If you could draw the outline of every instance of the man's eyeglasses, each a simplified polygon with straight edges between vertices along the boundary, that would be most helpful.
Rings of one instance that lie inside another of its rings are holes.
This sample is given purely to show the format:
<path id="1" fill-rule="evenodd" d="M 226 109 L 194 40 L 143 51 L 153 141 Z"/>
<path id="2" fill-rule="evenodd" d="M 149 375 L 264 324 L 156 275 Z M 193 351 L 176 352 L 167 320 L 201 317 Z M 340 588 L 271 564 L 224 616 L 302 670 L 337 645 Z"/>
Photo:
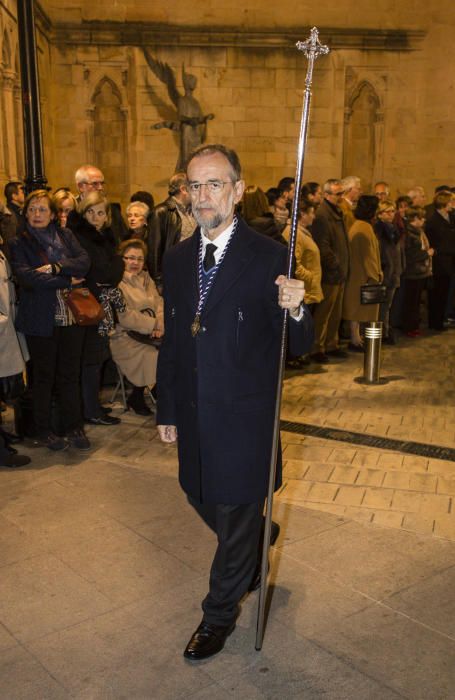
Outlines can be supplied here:
<path id="1" fill-rule="evenodd" d="M 211 180 L 205 183 L 193 182 L 189 183 L 188 187 L 191 193 L 195 194 L 200 192 L 202 187 L 205 186 L 209 192 L 215 194 L 221 192 L 225 184 L 235 184 L 231 181 L 227 181 Z"/>
<path id="2" fill-rule="evenodd" d="M 82 184 L 97 188 L 100 187 L 100 188 L 104 186 L 105 185 L 105 181 L 103 180 L 99 180 L 101 181 L 82 181 L 81 185 Z"/>
<path id="3" fill-rule="evenodd" d="M 144 262 L 145 260 L 145 258 L 143 257 L 131 256 L 125 256 L 122 258 L 126 261 Z"/>

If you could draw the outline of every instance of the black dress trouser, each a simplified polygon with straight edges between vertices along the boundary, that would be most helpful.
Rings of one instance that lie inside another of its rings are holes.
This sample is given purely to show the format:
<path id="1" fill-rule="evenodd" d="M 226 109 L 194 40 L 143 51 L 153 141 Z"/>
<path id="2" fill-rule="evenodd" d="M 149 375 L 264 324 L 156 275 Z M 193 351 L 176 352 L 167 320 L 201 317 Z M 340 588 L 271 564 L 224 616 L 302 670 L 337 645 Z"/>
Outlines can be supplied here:
<path id="1" fill-rule="evenodd" d="M 428 291 L 428 324 L 430 329 L 439 330 L 444 330 L 444 322 L 445 310 L 448 298 L 450 285 L 450 275 L 433 275 L 432 284 Z"/>
<path id="2" fill-rule="evenodd" d="M 427 283 L 427 278 L 420 278 L 418 279 L 404 279 L 404 285 L 402 303 L 402 328 L 404 332 L 411 332 L 419 329 L 420 319 L 420 305 L 421 297 Z"/>
<path id="3" fill-rule="evenodd" d="M 69 326 L 54 327 L 52 336 L 46 337 L 27 335 L 26 339 L 32 362 L 33 370 L 33 381 L 32 385 L 34 422 L 37 429 L 40 433 L 47 432 L 51 429 L 51 402 L 54 389 L 56 393 L 62 426 L 65 433 L 82 427 L 80 388 L 80 368 L 85 329 L 74 324 Z"/>
<path id="4" fill-rule="evenodd" d="M 239 602 L 248 590 L 257 564 L 259 543 L 263 519 L 264 502 L 241 505 L 230 505 L 201 503 L 189 497 L 189 501 L 201 517 L 217 536 L 218 544 L 210 572 L 209 592 L 202 603 L 203 619 L 210 624 L 226 626 L 234 622 L 239 612 Z"/>

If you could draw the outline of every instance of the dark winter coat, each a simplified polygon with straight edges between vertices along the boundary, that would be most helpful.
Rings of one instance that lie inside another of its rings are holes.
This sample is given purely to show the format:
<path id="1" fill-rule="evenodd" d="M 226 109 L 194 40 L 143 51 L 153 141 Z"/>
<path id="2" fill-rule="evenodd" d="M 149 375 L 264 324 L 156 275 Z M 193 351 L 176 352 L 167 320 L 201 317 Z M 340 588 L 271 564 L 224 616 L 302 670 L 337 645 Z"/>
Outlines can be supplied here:
<path id="1" fill-rule="evenodd" d="M 428 252 L 428 240 L 423 232 L 415 228 L 408 223 L 405 238 L 405 249 L 406 265 L 403 274 L 403 278 L 408 279 L 422 279 L 432 276 L 432 269 L 431 258 Z"/>
<path id="2" fill-rule="evenodd" d="M 182 221 L 178 211 L 177 205 L 173 196 L 169 198 L 155 207 L 150 222 L 150 227 L 149 240 L 152 247 L 152 263 L 149 272 L 154 281 L 160 284 L 162 277 L 162 264 L 164 253 L 180 241 L 182 225 Z"/>
<path id="3" fill-rule="evenodd" d="M 346 281 L 349 269 L 349 245 L 342 212 L 336 207 L 324 200 L 318 208 L 312 227 L 312 236 L 319 248 L 321 257 L 322 279 L 322 284 L 339 285 Z"/>
<path id="4" fill-rule="evenodd" d="M 34 237 L 26 230 L 9 241 L 10 262 L 15 276 L 20 288 L 19 303 L 16 321 L 16 328 L 26 334 L 36 336 L 50 337 L 53 333 L 56 304 L 56 290 L 71 287 L 71 277 L 83 278 L 86 274 L 90 264 L 89 257 L 76 238 L 69 229 L 58 229 L 58 234 L 66 249 L 65 256 L 58 261 L 61 268 L 60 274 L 54 275 L 35 271 L 40 267 L 48 262 L 45 251 Z"/>
<path id="5" fill-rule="evenodd" d="M 400 286 L 400 279 L 403 269 L 403 256 L 400 244 L 400 231 L 393 225 L 378 219 L 374 225 L 374 230 L 378 239 L 380 248 L 381 265 L 383 273 L 383 283 L 390 289 L 394 289 Z"/>
<path id="6" fill-rule="evenodd" d="M 433 275 L 438 276 L 451 276 L 455 270 L 455 223 L 450 220 L 448 221 L 436 210 L 433 215 L 426 221 L 425 231 L 429 241 L 430 245 L 435 251 L 432 259 L 433 267 Z"/>
<path id="7" fill-rule="evenodd" d="M 114 235 L 110 228 L 106 228 L 102 232 L 98 232 L 85 218 L 81 217 L 74 225 L 73 231 L 80 244 L 88 253 L 90 260 L 90 267 L 85 277 L 88 287 L 97 298 L 99 297 L 99 285 L 117 286 L 123 277 L 124 265 L 122 257 L 116 253 L 116 247 Z"/>
<path id="8" fill-rule="evenodd" d="M 275 240 L 287 246 L 287 241 L 282 235 L 280 228 L 276 223 L 272 213 L 267 213 L 262 216 L 256 217 L 247 222 L 251 228 L 259 233 L 266 235 Z"/>
<path id="9" fill-rule="evenodd" d="M 201 317 L 202 331 L 193 339 L 191 331 L 198 299 L 197 266 L 200 237 L 198 228 L 194 235 L 169 251 L 164 258 L 165 337 L 158 358 L 158 424 L 177 426 L 181 486 L 191 497 L 204 502 L 231 504 L 258 503 L 266 496 L 275 408 L 275 400 L 283 314 L 278 305 L 275 278 L 286 270 L 286 248 L 265 236 L 254 232 L 241 219 L 217 275 Z M 302 322 L 290 321 L 290 351 L 294 356 L 308 352 L 312 342 L 312 319 L 306 306 Z M 281 483 L 281 456 L 279 456 L 277 486 Z"/>

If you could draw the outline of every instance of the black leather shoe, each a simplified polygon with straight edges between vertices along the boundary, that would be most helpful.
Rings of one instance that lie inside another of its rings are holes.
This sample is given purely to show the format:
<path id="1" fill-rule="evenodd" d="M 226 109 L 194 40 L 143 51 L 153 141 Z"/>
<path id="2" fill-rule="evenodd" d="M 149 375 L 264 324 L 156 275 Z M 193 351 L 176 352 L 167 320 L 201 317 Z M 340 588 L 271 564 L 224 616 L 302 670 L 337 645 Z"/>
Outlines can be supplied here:
<path id="1" fill-rule="evenodd" d="M 10 433 L 6 431 L 2 428 L 0 428 L 0 435 L 3 437 L 7 444 L 16 444 L 22 441 L 22 438 L 16 434 Z"/>
<path id="2" fill-rule="evenodd" d="M 261 584 L 261 572 L 262 550 L 263 542 L 261 537 L 258 552 L 258 558 L 255 570 L 250 584 L 248 588 L 249 593 L 259 589 Z M 271 529 L 270 545 L 273 546 L 278 538 L 280 531 L 280 525 L 272 520 Z M 270 568 L 270 564 L 268 564 L 268 571 Z"/>
<path id="3" fill-rule="evenodd" d="M 310 355 L 311 360 L 316 363 L 321 364 L 327 364 L 331 361 L 329 357 L 326 353 L 322 352 L 317 352 L 319 353 L 314 353 Z"/>
<path id="4" fill-rule="evenodd" d="M 103 415 L 99 417 L 93 418 L 86 418 L 86 422 L 93 425 L 118 425 L 121 421 L 119 418 L 103 413 Z"/>
<path id="5" fill-rule="evenodd" d="M 382 339 L 382 343 L 386 345 L 391 345 L 395 346 L 397 343 L 397 342 L 394 336 L 390 335 L 388 336 L 387 336 Z"/>
<path id="6" fill-rule="evenodd" d="M 188 659 L 196 661 L 205 659 L 216 654 L 222 650 L 228 636 L 232 633 L 235 628 L 235 622 L 227 626 L 218 626 L 208 623 L 203 620 L 197 629 L 193 634 L 189 642 L 186 647 L 183 656 Z"/>
<path id="7" fill-rule="evenodd" d="M 356 344 L 351 342 L 348 344 L 348 348 L 349 352 L 363 353 L 365 352 L 364 347 L 362 344 Z"/>
<path id="8" fill-rule="evenodd" d="M 135 401 L 131 398 L 127 398 L 127 404 L 128 408 L 134 411 L 137 415 L 146 416 L 150 416 L 152 413 L 151 409 L 146 405 L 144 400 L 140 401 Z"/>
<path id="9" fill-rule="evenodd" d="M 336 349 L 328 351 L 325 353 L 330 357 L 332 357 L 341 359 L 345 359 L 349 357 L 349 354 L 345 351 L 340 348 L 336 348 Z"/>

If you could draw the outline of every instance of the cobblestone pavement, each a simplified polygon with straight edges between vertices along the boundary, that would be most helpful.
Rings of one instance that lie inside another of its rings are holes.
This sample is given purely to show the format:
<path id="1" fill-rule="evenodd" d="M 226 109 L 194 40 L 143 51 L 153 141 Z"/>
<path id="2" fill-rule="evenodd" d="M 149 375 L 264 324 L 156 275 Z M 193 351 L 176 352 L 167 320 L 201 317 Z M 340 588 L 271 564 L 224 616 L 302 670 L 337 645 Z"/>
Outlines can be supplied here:
<path id="1" fill-rule="evenodd" d="M 289 372 L 285 381 L 282 417 L 288 420 L 447 447 L 455 448 L 455 329 L 441 334 L 428 335 L 417 340 L 401 339 L 399 346 L 383 348 L 381 377 L 390 379 L 387 384 L 370 386 L 359 384 L 353 381 L 363 373 L 363 356 L 351 354 L 349 360 L 340 360 L 325 366 L 312 365 L 303 372 Z M 361 447 L 347 443 L 283 433 L 285 483 L 278 497 L 282 501 L 382 525 L 422 533 L 430 533 L 443 538 L 455 540 L 455 462 L 406 454 L 390 450 Z"/>
<path id="2" fill-rule="evenodd" d="M 258 594 L 245 597 L 237 626 L 220 655 L 196 665 L 185 661 L 181 653 L 201 617 L 200 602 L 207 592 L 208 574 L 216 540 L 189 506 L 178 484 L 176 448 L 159 443 L 152 420 L 125 413 L 118 404 L 114 412 L 123 419 L 119 427 L 89 427 L 92 451 L 82 454 L 72 449 L 60 454 L 21 446 L 33 459 L 27 468 L 0 469 L 0 700 L 294 700 L 452 700 L 455 686 L 455 539 L 453 510 L 455 463 L 284 432 L 285 482 L 274 503 L 274 515 L 282 531 L 271 553 L 270 606 L 263 648 L 259 654 L 254 648 Z M 384 351 L 383 375 L 395 378 L 384 386 L 365 387 L 352 381 L 362 371 L 359 357 L 286 377 L 283 417 L 296 421 L 453 447 L 453 358 L 455 331 L 440 337 L 428 337 Z"/>

